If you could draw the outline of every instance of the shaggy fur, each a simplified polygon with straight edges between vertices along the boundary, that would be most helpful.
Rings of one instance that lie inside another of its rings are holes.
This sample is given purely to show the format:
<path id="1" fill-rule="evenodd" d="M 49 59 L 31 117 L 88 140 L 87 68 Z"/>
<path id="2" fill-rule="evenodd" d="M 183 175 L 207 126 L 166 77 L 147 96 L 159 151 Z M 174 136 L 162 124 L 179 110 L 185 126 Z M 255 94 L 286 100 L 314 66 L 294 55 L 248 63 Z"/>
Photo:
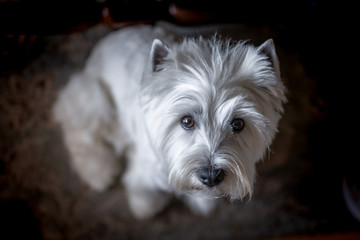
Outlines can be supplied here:
<path id="1" fill-rule="evenodd" d="M 106 189 L 120 172 L 119 156 L 125 153 L 128 161 L 122 181 L 126 188 L 130 208 L 136 217 L 142 219 L 151 217 L 163 209 L 169 198 L 170 194 L 174 194 L 185 202 L 195 213 L 208 214 L 215 206 L 216 198 L 225 197 L 232 199 L 239 199 L 252 194 L 256 174 L 255 163 L 262 159 L 274 138 L 285 100 L 285 88 L 280 78 L 279 64 L 272 39 L 257 47 L 244 42 L 234 42 L 222 39 L 216 36 L 210 39 L 199 38 L 187 38 L 177 41 L 177 37 L 165 32 L 162 28 L 143 25 L 122 29 L 107 36 L 95 47 L 82 72 L 73 76 L 63 90 L 54 106 L 54 118 L 62 127 L 66 145 L 72 157 L 72 166 L 84 181 L 93 189 L 101 191 Z"/>

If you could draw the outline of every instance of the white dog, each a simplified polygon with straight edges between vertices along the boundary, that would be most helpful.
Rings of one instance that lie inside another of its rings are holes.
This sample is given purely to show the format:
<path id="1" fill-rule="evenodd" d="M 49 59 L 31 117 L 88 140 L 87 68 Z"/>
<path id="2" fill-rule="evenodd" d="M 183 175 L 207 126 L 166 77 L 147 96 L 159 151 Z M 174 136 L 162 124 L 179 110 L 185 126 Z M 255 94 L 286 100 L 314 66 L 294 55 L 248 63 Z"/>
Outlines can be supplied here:
<path id="1" fill-rule="evenodd" d="M 128 162 L 122 181 L 126 189 L 129 205 L 135 216 L 140 219 L 150 218 L 163 209 L 172 194 L 180 198 L 196 213 L 207 214 L 214 208 L 216 198 L 240 199 L 252 193 L 255 177 L 255 164 L 264 157 L 277 131 L 277 126 L 283 111 L 283 104 L 286 100 L 284 86 L 280 78 L 279 64 L 272 39 L 268 40 L 259 47 L 255 47 L 245 42 L 234 42 L 214 36 L 210 39 L 199 38 L 185 38 L 181 40 L 158 27 L 142 25 L 122 29 L 107 36 L 96 46 L 81 73 L 73 76 L 60 94 L 54 106 L 54 119 L 60 123 L 64 133 L 65 143 L 72 157 L 72 165 L 83 181 L 96 190 L 105 190 L 120 172 L 120 156 L 125 154 Z"/>

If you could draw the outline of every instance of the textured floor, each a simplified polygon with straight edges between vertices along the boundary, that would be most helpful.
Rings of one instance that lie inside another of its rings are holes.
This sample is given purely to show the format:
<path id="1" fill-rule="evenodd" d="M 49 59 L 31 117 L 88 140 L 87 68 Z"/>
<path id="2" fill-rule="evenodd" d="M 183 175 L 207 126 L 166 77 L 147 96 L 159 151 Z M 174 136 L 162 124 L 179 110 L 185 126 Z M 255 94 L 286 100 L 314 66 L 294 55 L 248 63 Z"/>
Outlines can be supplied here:
<path id="1" fill-rule="evenodd" d="M 127 207 L 122 186 L 115 185 L 105 193 L 96 193 L 87 188 L 70 168 L 68 162 L 68 154 L 63 144 L 61 132 L 51 119 L 50 109 L 58 91 L 66 82 L 71 73 L 81 68 L 91 49 L 100 37 L 112 30 L 101 24 L 81 32 L 43 37 L 26 36 L 22 39 L 7 39 L 8 43 L 17 45 L 8 52 L 2 51 L 3 58 L 0 79 L 0 228 L 6 239 L 14 239 L 25 236 L 31 239 L 66 239 L 70 240 L 91 239 L 188 239 L 261 239 L 284 236 L 360 231 L 359 225 L 348 212 L 342 200 L 341 186 L 343 174 L 340 167 L 330 159 L 332 153 L 324 153 L 331 145 L 324 146 L 329 136 L 324 134 L 327 130 L 328 124 L 327 120 L 328 106 L 324 99 L 318 96 L 319 80 L 306 69 L 306 60 L 300 58 L 299 54 L 290 51 L 281 41 L 277 42 L 277 33 L 266 27 L 251 27 L 243 25 L 211 25 L 199 27 L 176 28 L 175 31 L 191 34 L 198 32 L 206 34 L 216 31 L 223 35 L 230 36 L 234 39 L 250 39 L 256 46 L 271 36 L 275 41 L 281 66 L 282 77 L 288 89 L 288 102 L 285 107 L 285 114 L 280 123 L 279 131 L 268 159 L 258 164 L 258 177 L 255 187 L 255 193 L 251 201 L 229 203 L 224 201 L 216 212 L 206 218 L 192 215 L 184 205 L 174 199 L 168 208 L 152 220 L 139 222 L 131 216 Z"/>

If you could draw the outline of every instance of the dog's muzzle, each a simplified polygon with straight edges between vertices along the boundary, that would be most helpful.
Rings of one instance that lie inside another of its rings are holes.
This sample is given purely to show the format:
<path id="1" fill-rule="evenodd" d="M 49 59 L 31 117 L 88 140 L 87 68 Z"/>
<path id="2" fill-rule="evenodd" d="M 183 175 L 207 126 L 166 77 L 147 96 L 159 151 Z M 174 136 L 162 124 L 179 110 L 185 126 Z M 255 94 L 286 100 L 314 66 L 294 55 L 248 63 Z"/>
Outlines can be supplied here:
<path id="1" fill-rule="evenodd" d="M 197 176 L 198 178 L 202 183 L 210 188 L 220 184 L 224 179 L 226 174 L 224 170 L 219 168 L 208 168 L 204 167 L 197 170 Z"/>

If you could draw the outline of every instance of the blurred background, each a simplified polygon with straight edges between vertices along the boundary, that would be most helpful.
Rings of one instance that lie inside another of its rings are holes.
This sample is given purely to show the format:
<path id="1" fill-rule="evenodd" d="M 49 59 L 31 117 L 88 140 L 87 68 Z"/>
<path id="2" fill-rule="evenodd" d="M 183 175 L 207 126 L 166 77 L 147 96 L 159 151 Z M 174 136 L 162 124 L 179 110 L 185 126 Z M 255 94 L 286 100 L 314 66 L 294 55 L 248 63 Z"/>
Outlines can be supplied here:
<path id="1" fill-rule="evenodd" d="M 357 122 L 358 100 L 356 71 L 358 67 L 358 8 L 353 4 L 342 1 L 230 1 L 110 0 L 46 1 L 24 0 L 0 0 L 0 239 L 135 239 L 360 239 L 360 184 L 358 144 L 359 126 Z M 224 200 L 217 211 L 208 217 L 193 216 L 183 204 L 174 198 L 169 207 L 152 220 L 138 221 L 131 216 L 127 207 L 122 186 L 116 184 L 103 193 L 94 192 L 80 181 L 68 164 L 69 155 L 64 146 L 60 129 L 51 119 L 51 108 L 59 90 L 64 86 L 72 73 L 81 70 L 93 46 L 108 33 L 135 24 L 159 24 L 180 34 L 190 35 L 219 33 L 224 36 L 249 41 L 257 46 L 269 38 L 273 38 L 279 58 L 282 77 L 288 91 L 288 102 L 285 106 L 284 118 L 280 122 L 279 131 L 268 158 L 258 164 L 258 177 L 255 187 L 255 193 L 250 201 L 229 203 Z"/>

